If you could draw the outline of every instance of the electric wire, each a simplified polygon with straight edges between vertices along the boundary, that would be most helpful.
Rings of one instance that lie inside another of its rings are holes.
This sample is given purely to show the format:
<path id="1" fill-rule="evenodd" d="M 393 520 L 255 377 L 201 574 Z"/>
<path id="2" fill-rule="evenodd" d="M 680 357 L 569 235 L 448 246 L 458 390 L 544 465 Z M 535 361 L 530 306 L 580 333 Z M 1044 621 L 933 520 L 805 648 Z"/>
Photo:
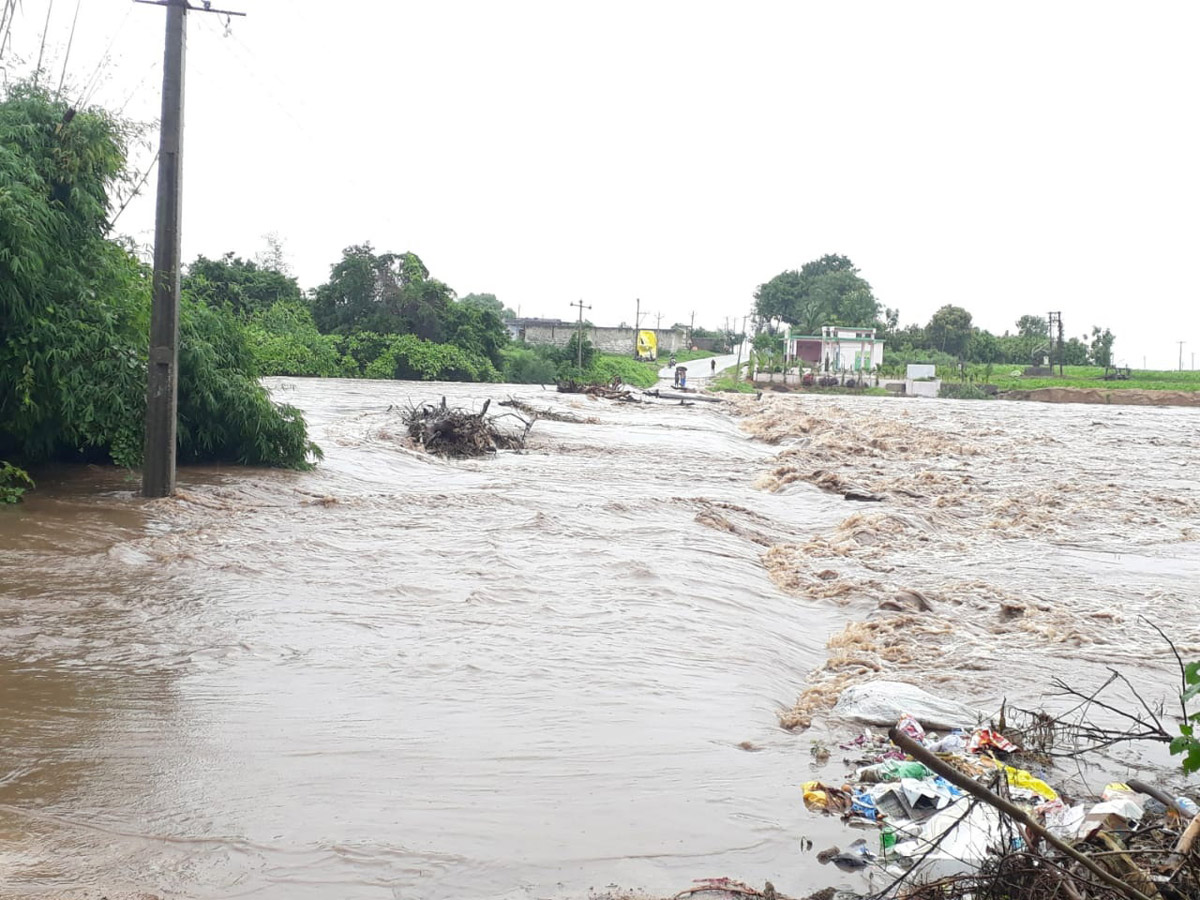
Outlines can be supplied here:
<path id="1" fill-rule="evenodd" d="M 5 51 L 8 47 L 10 42 L 11 28 L 19 4 L 19 0 L 3 0 L 3 7 L 0 11 L 0 59 L 2 59 Z"/>
<path id="2" fill-rule="evenodd" d="M 133 5 L 131 2 L 127 7 L 125 13 L 113 34 L 105 50 L 88 80 L 85 84 L 75 105 L 77 109 L 91 104 L 95 91 L 99 89 L 101 76 L 107 69 L 111 63 L 111 52 L 118 38 L 122 33 L 133 11 Z"/>
<path id="3" fill-rule="evenodd" d="M 41 73 L 43 57 L 53 8 L 53 0 L 50 0 L 41 39 L 37 64 L 34 74 L 34 85 L 36 86 L 39 82 Z"/>
<path id="4" fill-rule="evenodd" d="M 139 196 L 149 177 L 156 167 L 159 159 L 159 153 L 157 150 L 154 157 L 136 185 L 117 211 L 108 225 L 107 231 L 111 233 L 117 222 L 125 210 L 136 197 Z"/>
<path id="5" fill-rule="evenodd" d="M 81 2 L 81 0 L 76 0 L 76 7 L 71 26 L 67 47 L 64 55 L 60 77 L 56 93 L 56 100 L 61 96 L 62 88 L 64 83 L 79 14 Z"/>

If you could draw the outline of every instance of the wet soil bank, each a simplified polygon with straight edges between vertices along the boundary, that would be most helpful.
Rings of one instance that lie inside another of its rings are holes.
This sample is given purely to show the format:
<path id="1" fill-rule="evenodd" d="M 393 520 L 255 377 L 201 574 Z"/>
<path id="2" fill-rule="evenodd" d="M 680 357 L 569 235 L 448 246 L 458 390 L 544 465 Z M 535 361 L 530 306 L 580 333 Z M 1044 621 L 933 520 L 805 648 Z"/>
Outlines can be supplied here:
<path id="1" fill-rule="evenodd" d="M 1067 403 L 1148 406 L 1176 406 L 1193 407 L 1200 406 L 1200 392 L 1183 391 L 1130 389 L 1117 387 L 1111 388 L 1078 388 L 1051 387 L 1032 390 L 1011 390 L 999 395 L 1002 399 L 1055 403 Z"/>

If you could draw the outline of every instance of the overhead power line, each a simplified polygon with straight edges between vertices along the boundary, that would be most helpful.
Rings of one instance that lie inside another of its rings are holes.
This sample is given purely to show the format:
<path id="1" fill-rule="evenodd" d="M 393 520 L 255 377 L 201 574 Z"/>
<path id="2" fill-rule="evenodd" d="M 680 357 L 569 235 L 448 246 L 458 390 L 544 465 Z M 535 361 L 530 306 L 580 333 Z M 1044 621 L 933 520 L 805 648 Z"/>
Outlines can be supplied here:
<path id="1" fill-rule="evenodd" d="M 56 93 L 56 99 L 60 96 L 64 82 L 74 37 L 81 4 L 81 0 L 77 0 L 75 12 L 73 18 L 67 46 L 63 61 L 59 84 Z"/>
<path id="2" fill-rule="evenodd" d="M 35 86 L 39 83 L 45 46 L 47 37 L 49 30 L 50 21 L 53 9 L 53 0 L 49 1 L 47 15 L 42 34 L 41 39 L 37 64 L 34 75 L 34 82 Z"/>

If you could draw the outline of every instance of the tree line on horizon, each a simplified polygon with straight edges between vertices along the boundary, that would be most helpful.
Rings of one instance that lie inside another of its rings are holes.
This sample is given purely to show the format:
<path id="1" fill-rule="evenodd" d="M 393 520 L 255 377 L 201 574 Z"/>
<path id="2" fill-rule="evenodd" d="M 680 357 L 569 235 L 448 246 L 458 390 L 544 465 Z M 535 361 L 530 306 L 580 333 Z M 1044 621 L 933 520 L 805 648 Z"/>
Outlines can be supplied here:
<path id="1" fill-rule="evenodd" d="M 1041 348 L 1049 348 L 1058 335 L 1050 335 L 1048 319 L 1037 315 L 1021 315 L 1015 323 L 1015 331 L 998 335 L 974 325 L 971 313 L 962 306 L 946 305 L 937 310 L 925 325 L 911 324 L 899 328 L 899 310 L 883 306 L 855 264 L 845 255 L 827 254 L 794 270 L 786 270 L 756 288 L 754 311 L 766 335 L 781 335 L 785 323 L 802 334 L 819 334 L 823 325 L 873 327 L 884 344 L 884 365 L 899 365 L 910 362 L 1002 364 L 1029 365 Z M 1094 326 L 1088 334 L 1063 340 L 1061 357 L 1064 365 L 1112 366 L 1114 336 L 1110 329 Z M 1057 345 L 1053 351 L 1057 363 Z"/>

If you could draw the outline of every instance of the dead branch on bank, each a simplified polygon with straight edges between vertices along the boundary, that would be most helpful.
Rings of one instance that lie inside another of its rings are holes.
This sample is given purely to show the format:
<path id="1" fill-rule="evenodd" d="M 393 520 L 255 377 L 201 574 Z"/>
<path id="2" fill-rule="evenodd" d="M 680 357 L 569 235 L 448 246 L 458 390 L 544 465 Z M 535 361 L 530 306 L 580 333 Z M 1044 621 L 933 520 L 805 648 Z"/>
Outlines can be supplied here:
<path id="1" fill-rule="evenodd" d="M 560 412 L 547 408 L 541 408 L 535 407 L 511 396 L 508 400 L 500 401 L 499 405 L 515 409 L 535 420 L 540 419 L 575 424 L 599 424 L 599 420 L 593 417 L 582 417 L 568 413 Z"/>
<path id="2" fill-rule="evenodd" d="M 512 413 L 486 418 L 491 400 L 486 400 L 480 412 L 448 407 L 444 396 L 439 406 L 430 403 L 409 407 L 402 412 L 402 420 L 413 443 L 431 453 L 453 457 L 476 457 L 494 453 L 501 449 L 522 450 L 534 422 Z M 505 430 L 496 425 L 497 420 L 507 417 L 515 418 L 524 427 L 520 430 Z"/>
<path id="3" fill-rule="evenodd" d="M 754 900 L 792 900 L 784 895 L 777 892 L 771 882 L 767 881 L 762 891 L 742 882 L 723 877 L 719 878 L 696 879 L 693 887 L 682 890 L 673 896 L 672 900 L 683 900 L 708 895 L 716 896 L 725 900 L 729 898 L 754 898 Z"/>
<path id="4" fill-rule="evenodd" d="M 557 382 L 557 391 L 561 393 L 571 393 L 582 394 L 593 397 L 633 403 L 640 402 L 629 388 L 616 380 L 611 384 L 577 382 L 573 380 Z"/>

